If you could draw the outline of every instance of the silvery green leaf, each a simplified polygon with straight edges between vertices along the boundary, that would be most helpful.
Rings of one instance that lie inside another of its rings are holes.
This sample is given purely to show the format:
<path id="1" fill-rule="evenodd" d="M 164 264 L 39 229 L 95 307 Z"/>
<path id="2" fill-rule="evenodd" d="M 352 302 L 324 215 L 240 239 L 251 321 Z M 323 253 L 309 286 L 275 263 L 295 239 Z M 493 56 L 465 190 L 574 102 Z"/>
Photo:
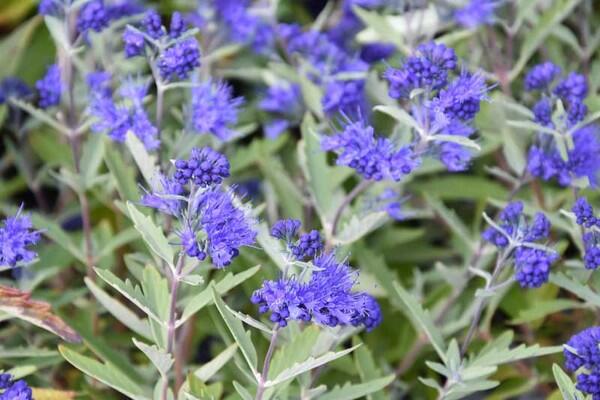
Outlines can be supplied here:
<path id="1" fill-rule="evenodd" d="M 587 302 L 596 307 L 600 307 L 600 295 L 595 292 L 586 285 L 584 285 L 570 278 L 565 274 L 561 272 L 556 273 L 551 273 L 550 278 L 550 282 L 568 291 Z"/>
<path id="2" fill-rule="evenodd" d="M 323 94 L 320 87 L 311 81 L 303 74 L 299 74 L 299 80 L 300 86 L 304 100 L 306 105 L 318 118 L 322 119 L 324 118 L 324 114 L 321 101 Z"/>
<path id="3" fill-rule="evenodd" d="M 363 383 L 383 378 L 381 372 L 377 366 L 371 352 L 367 346 L 360 346 L 354 353 L 354 363 Z M 377 390 L 367 394 L 367 400 L 383 400 L 386 398 L 384 392 Z M 362 343 L 354 336 L 352 343 L 354 345 Z"/>
<path id="4" fill-rule="evenodd" d="M 152 188 L 159 171 L 156 156 L 149 154 L 144 145 L 136 135 L 132 132 L 128 130 L 126 138 L 126 144 L 148 186 Z"/>
<path id="5" fill-rule="evenodd" d="M 563 371 L 561 367 L 556 364 L 553 364 L 552 369 L 555 380 L 558 386 L 562 396 L 563 400 L 582 400 L 586 398 L 584 394 L 577 389 L 574 383 L 568 375 Z"/>
<path id="6" fill-rule="evenodd" d="M 481 147 L 477 143 L 470 139 L 466 137 L 453 135 L 439 134 L 430 137 L 430 141 L 443 142 L 449 142 L 454 143 L 480 151 Z"/>
<path id="7" fill-rule="evenodd" d="M 135 227 L 142 236 L 146 243 L 154 253 L 167 262 L 167 264 L 173 268 L 173 262 L 174 254 L 172 246 L 164 235 L 162 229 L 155 224 L 150 217 L 141 213 L 133 203 L 127 201 L 127 207 L 131 218 Z"/>
<path id="8" fill-rule="evenodd" d="M 437 381 L 431 378 L 426 378 L 418 377 L 418 380 L 425 385 L 432 388 L 438 390 L 440 393 L 442 390 L 442 388 Z"/>
<path id="9" fill-rule="evenodd" d="M 233 381 L 233 385 L 239 395 L 241 396 L 242 400 L 253 400 L 253 396 L 248 391 L 246 388 L 236 381 Z"/>
<path id="10" fill-rule="evenodd" d="M 34 35 L 40 25 L 41 19 L 37 16 L 32 17 L 26 22 L 20 25 L 9 34 L 4 36 L 0 44 L 0 54 L 6 55 L 3 61 L 0 65 L 0 76 L 5 77 L 11 76 L 15 74 L 20 66 L 27 51 Z"/>
<path id="11" fill-rule="evenodd" d="M 381 112 L 390 116 L 407 127 L 414 129 L 419 132 L 423 131 L 416 120 L 408 113 L 403 109 L 397 106 L 389 106 L 381 105 L 373 108 L 372 110 Z"/>
<path id="12" fill-rule="evenodd" d="M 270 335 L 272 333 L 272 329 L 268 327 L 264 324 L 248 315 L 234 310 L 230 308 L 227 304 L 223 303 L 223 305 L 228 311 L 242 322 L 254 328 L 262 331 Z"/>
<path id="13" fill-rule="evenodd" d="M 531 31 L 529 31 L 518 53 L 519 57 L 510 72 L 508 77 L 509 81 L 514 81 L 520 74 L 523 69 L 527 64 L 530 58 L 541 45 L 550 33 L 554 30 L 555 26 L 561 23 L 582 0 L 558 0 L 553 2 L 551 7 L 547 9 Z"/>
<path id="14" fill-rule="evenodd" d="M 275 377 L 288 368 L 307 359 L 311 356 L 314 346 L 319 336 L 319 328 L 313 325 L 309 325 L 302 331 L 293 335 L 290 341 L 278 348 L 274 354 L 270 366 L 268 378 L 272 378 Z"/>
<path id="15" fill-rule="evenodd" d="M 254 374 L 257 374 L 257 356 L 256 351 L 252 342 L 250 332 L 244 330 L 243 326 L 239 319 L 233 314 L 229 310 L 221 298 L 220 295 L 214 285 L 212 287 L 211 285 L 213 300 L 217 308 L 234 339 L 238 345 L 248 365 Z"/>
<path id="16" fill-rule="evenodd" d="M 448 378 L 452 376 L 453 372 L 441 363 L 429 361 L 425 361 L 425 364 L 431 369 L 439 374 Z"/>
<path id="17" fill-rule="evenodd" d="M 68 34 L 66 31 L 66 25 L 62 20 L 57 17 L 49 15 L 45 15 L 44 18 L 45 23 L 55 43 L 62 48 L 67 51 L 67 53 L 71 52 L 71 45 L 68 39 Z"/>
<path id="18" fill-rule="evenodd" d="M 185 305 L 181 316 L 176 325 L 178 327 L 184 323 L 193 315 L 207 305 L 212 304 L 212 291 L 211 287 L 207 287 L 199 293 L 193 296 Z M 229 271 L 219 282 L 213 281 L 215 288 L 220 295 L 223 295 L 233 288 L 244 282 L 255 274 L 260 268 L 260 266 L 255 266 L 237 274 L 230 273 Z"/>
<path id="19" fill-rule="evenodd" d="M 205 382 L 212 378 L 234 355 L 237 352 L 238 348 L 237 344 L 234 343 L 228 347 L 218 355 L 210 361 L 205 364 L 201 367 L 194 371 L 193 374 L 199 379 Z"/>
<path id="20" fill-rule="evenodd" d="M 500 382 L 488 380 L 479 380 L 466 383 L 457 383 L 452 385 L 450 389 L 446 391 L 445 395 L 443 397 L 444 400 L 455 400 L 464 398 L 471 394 L 476 392 L 489 390 L 494 388 L 498 386 Z"/>
<path id="21" fill-rule="evenodd" d="M 428 311 L 424 310 L 414 297 L 401 286 L 398 281 L 394 281 L 395 293 L 398 297 L 398 299 L 405 307 L 404 311 L 412 322 L 414 326 L 425 333 L 441 360 L 448 366 L 448 361 L 446 355 L 446 348 L 443 337 L 440 332 L 435 326 L 434 322 Z"/>
<path id="22" fill-rule="evenodd" d="M 136 314 L 120 302 L 113 298 L 91 280 L 88 277 L 84 278 L 85 283 L 90 291 L 102 306 L 118 320 L 134 332 L 146 339 L 151 339 L 152 335 L 147 320 L 139 318 Z"/>
<path id="23" fill-rule="evenodd" d="M 55 350 L 45 349 L 41 348 L 31 347 L 25 347 L 5 348 L 0 346 L 0 358 L 6 359 L 17 358 L 28 358 L 33 357 L 48 358 L 57 356 L 61 355 Z"/>
<path id="24" fill-rule="evenodd" d="M 133 168 L 125 164 L 122 155 L 116 146 L 105 146 L 104 161 L 113 178 L 118 192 L 122 200 L 127 201 L 132 201 L 137 202 L 141 198 L 138 190 L 138 185 L 135 178 L 135 173 Z M 105 141 L 110 140 L 104 137 Z"/>
<path id="25" fill-rule="evenodd" d="M 180 281 L 187 284 L 191 286 L 198 286 L 202 285 L 205 281 L 203 276 L 196 274 L 190 274 L 180 277 Z"/>
<path id="26" fill-rule="evenodd" d="M 10 98 L 10 102 L 19 108 L 23 110 L 39 121 L 46 124 L 65 135 L 69 135 L 69 129 L 53 118 L 44 111 L 26 102 L 13 97 Z"/>
<path id="27" fill-rule="evenodd" d="M 150 400 L 151 397 L 147 390 L 144 389 L 121 373 L 117 370 L 95 360 L 77 353 L 67 347 L 61 345 L 58 349 L 61 354 L 71 365 L 93 378 L 129 397 L 135 400 Z"/>
<path id="28" fill-rule="evenodd" d="M 81 177 L 83 185 L 88 189 L 92 187 L 92 183 L 95 182 L 98 174 L 98 170 L 104 157 L 104 138 L 100 135 L 93 134 L 95 135 L 90 135 L 83 148 L 80 164 L 81 172 Z"/>
<path id="29" fill-rule="evenodd" d="M 401 23 L 394 23 L 388 18 L 374 11 L 369 11 L 356 6 L 354 6 L 353 11 L 369 29 L 359 33 L 358 38 L 359 42 L 386 41 L 391 41 L 403 54 L 407 55 L 411 53 L 410 49 L 406 44 L 403 39 L 406 36 L 398 32 L 397 27 L 401 27 Z"/>
<path id="30" fill-rule="evenodd" d="M 392 374 L 385 377 L 371 380 L 367 382 L 356 384 L 347 384 L 341 387 L 337 386 L 332 389 L 325 394 L 319 397 L 320 400 L 350 400 L 359 399 L 381 390 L 394 381 L 396 375 Z"/>
<path id="31" fill-rule="evenodd" d="M 300 363 L 296 363 L 292 366 L 284 370 L 273 379 L 266 382 L 265 387 L 267 388 L 276 386 L 299 375 L 331 362 L 350 353 L 361 345 L 359 345 L 337 352 L 329 352 L 318 357 L 310 357 L 306 360 Z"/>
<path id="32" fill-rule="evenodd" d="M 352 215 L 351 219 L 342 225 L 342 227 L 334 239 L 334 243 L 337 245 L 347 245 L 356 242 L 368 234 L 381 226 L 390 219 L 388 213 L 384 211 L 377 212 L 371 212 L 364 216 L 360 216 Z"/>
<path id="33" fill-rule="evenodd" d="M 136 347 L 142 351 L 154 365 L 159 372 L 165 378 L 174 364 L 174 360 L 172 356 L 164 351 L 160 349 L 155 345 L 148 345 L 142 342 L 132 338 L 132 340 Z"/>
<path id="34" fill-rule="evenodd" d="M 302 218 L 302 212 L 305 199 L 302 193 L 298 188 L 298 186 L 288 174 L 283 164 L 277 157 L 266 157 L 259 161 L 260 169 L 277 194 L 277 199 L 280 203 L 281 207 L 290 218 Z"/>

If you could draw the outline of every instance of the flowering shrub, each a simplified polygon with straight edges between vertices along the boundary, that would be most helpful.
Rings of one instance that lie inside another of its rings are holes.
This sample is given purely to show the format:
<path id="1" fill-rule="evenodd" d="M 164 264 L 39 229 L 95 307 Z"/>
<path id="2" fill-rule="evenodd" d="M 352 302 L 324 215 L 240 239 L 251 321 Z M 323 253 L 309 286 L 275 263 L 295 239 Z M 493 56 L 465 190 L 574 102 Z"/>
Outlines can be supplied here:
<path id="1" fill-rule="evenodd" d="M 10 0 L 1 5 L 0 125 L 2 130 L 0 161 L 0 400 L 63 399 L 81 398 L 150 400 L 255 399 L 350 400 L 495 398 L 600 399 L 600 280 L 596 271 L 600 265 L 600 103 L 598 6 L 590 0 L 463 0 L 449 1 L 351 0 L 332 1 L 216 0 L 149 1 L 125 0 L 41 0 L 37 3 Z"/>

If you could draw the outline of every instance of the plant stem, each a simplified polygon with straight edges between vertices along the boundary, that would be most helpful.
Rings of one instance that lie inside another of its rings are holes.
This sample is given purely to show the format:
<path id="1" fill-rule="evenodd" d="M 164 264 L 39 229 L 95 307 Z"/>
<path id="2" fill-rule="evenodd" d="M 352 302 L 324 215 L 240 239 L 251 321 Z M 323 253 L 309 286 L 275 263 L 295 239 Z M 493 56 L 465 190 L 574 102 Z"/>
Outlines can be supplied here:
<path id="1" fill-rule="evenodd" d="M 177 359 L 178 355 L 175 350 L 176 344 L 176 331 L 177 309 L 177 296 L 181 280 L 181 275 L 185 262 L 185 253 L 180 253 L 175 270 L 172 274 L 171 278 L 170 297 L 170 301 L 169 318 L 167 328 L 168 332 L 167 343 L 167 352 Z M 168 400 L 169 381 L 168 377 L 164 377 L 164 381 L 161 400 Z M 176 377 L 176 382 L 181 381 L 181 377 Z M 176 394 L 178 388 L 176 386 L 175 392 Z"/>
<path id="2" fill-rule="evenodd" d="M 480 297 L 476 306 L 472 321 L 464 341 L 461 347 L 461 358 L 465 355 L 469 345 L 473 339 L 478 327 L 487 297 Z M 485 289 L 489 289 L 493 287 L 505 264 L 505 262 L 514 249 L 514 245 L 511 244 L 498 255 L 495 267 L 490 280 L 486 284 Z"/>
<path id="3" fill-rule="evenodd" d="M 268 350 L 264 360 L 263 368 L 259 378 L 258 386 L 256 394 L 255 400 L 262 400 L 264 394 L 265 388 L 265 384 L 267 380 L 269 370 L 271 361 L 276 345 L 278 335 L 280 326 L 276 325 L 273 330 Z"/>
<path id="4" fill-rule="evenodd" d="M 344 199 L 336 211 L 332 224 L 330 238 L 331 240 L 335 235 L 339 227 L 339 223 L 342 215 L 344 211 L 351 203 L 355 198 L 374 184 L 374 181 L 364 180 L 357 184 L 353 189 Z"/>

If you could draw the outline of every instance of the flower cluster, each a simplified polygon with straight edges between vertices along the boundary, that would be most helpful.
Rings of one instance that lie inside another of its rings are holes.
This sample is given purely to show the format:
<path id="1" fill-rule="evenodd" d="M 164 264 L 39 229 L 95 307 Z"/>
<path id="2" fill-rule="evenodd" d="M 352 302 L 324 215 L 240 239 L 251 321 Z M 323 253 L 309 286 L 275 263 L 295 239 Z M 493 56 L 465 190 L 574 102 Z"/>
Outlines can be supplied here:
<path id="1" fill-rule="evenodd" d="M 20 79 L 15 77 L 8 77 L 1 80 L 0 83 L 0 105 L 5 103 L 11 98 L 15 98 L 19 99 L 29 97 L 32 93 L 32 91 L 27 84 Z"/>
<path id="2" fill-rule="evenodd" d="M 502 0 L 470 0 L 465 6 L 456 10 L 454 14 L 454 17 L 457 23 L 462 26 L 468 28 L 475 28 L 481 25 L 489 25 L 493 23 L 496 9 L 502 4 Z"/>
<path id="3" fill-rule="evenodd" d="M 577 223 L 584 230 L 583 239 L 585 251 L 584 264 L 587 269 L 596 270 L 600 265 L 600 218 L 595 216 L 594 210 L 585 198 L 578 198 L 572 209 L 575 214 Z"/>
<path id="4" fill-rule="evenodd" d="M 24 380 L 14 380 L 10 374 L 2 373 L 0 376 L 0 400 L 33 400 L 33 395 L 32 390 L 27 384 Z"/>
<path id="5" fill-rule="evenodd" d="M 572 372 L 577 372 L 584 367 L 585 371 L 581 371 L 577 376 L 577 389 L 587 394 L 592 395 L 594 400 L 600 398 L 600 327 L 592 327 L 586 329 L 571 337 L 567 343 L 564 350 L 565 364 L 566 369 Z"/>
<path id="6" fill-rule="evenodd" d="M 37 254 L 29 248 L 37 243 L 40 239 L 40 232 L 32 230 L 32 222 L 28 216 L 21 215 L 21 209 L 16 215 L 5 219 L 0 227 L 0 266 L 8 266 L 12 267 L 29 263 L 37 257 Z"/>
<path id="7" fill-rule="evenodd" d="M 268 122 L 264 128 L 266 137 L 270 139 L 275 139 L 288 128 L 299 123 L 299 116 L 303 115 L 305 111 L 301 96 L 300 86 L 293 84 L 284 83 L 269 87 L 259 105 L 260 109 L 267 112 L 272 115 L 273 119 Z"/>
<path id="8" fill-rule="evenodd" d="M 62 91 L 62 84 L 60 70 L 58 65 L 54 64 L 49 66 L 43 78 L 36 82 L 35 86 L 38 93 L 38 106 L 43 109 L 58 105 L 60 103 Z"/>
<path id="9" fill-rule="evenodd" d="M 401 100 L 410 100 L 412 115 L 420 129 L 414 139 L 413 148 L 418 149 L 418 156 L 429 154 L 439 159 L 449 171 L 464 171 L 468 166 L 472 156 L 470 150 L 461 144 L 459 139 L 452 141 L 451 136 L 469 138 L 474 132 L 471 123 L 480 109 L 480 102 L 486 99 L 488 88 L 481 74 L 462 71 L 450 82 L 450 73 L 456 70 L 458 61 L 453 49 L 431 42 L 419 45 L 415 54 L 408 57 L 401 68 L 388 68 L 384 75 L 389 84 L 389 97 Z M 436 135 L 444 135 L 437 140 Z"/>
<path id="10" fill-rule="evenodd" d="M 526 90 L 538 92 L 542 95 L 533 107 L 534 121 L 544 127 L 556 130 L 570 136 L 568 140 L 574 146 L 567 146 L 563 143 L 559 144 L 554 136 L 542 131 L 537 136 L 529 151 L 528 158 L 528 169 L 531 174 L 544 180 L 556 179 L 561 186 L 569 186 L 575 178 L 587 178 L 592 185 L 596 186 L 600 169 L 600 160 L 595 156 L 600 150 L 600 128 L 595 125 L 588 125 L 578 128 L 574 127 L 583 121 L 587 114 L 587 106 L 583 103 L 588 91 L 586 79 L 582 75 L 572 72 L 559 81 L 561 71 L 559 67 L 550 62 L 545 62 L 534 67 L 525 75 L 524 84 Z M 561 152 L 560 146 L 568 148 Z"/>
<path id="11" fill-rule="evenodd" d="M 143 100 L 148 90 L 148 84 L 130 78 L 117 90 L 121 101 L 115 102 L 110 85 L 112 77 L 108 73 L 101 71 L 89 74 L 87 78 L 90 94 L 88 113 L 96 118 L 96 122 L 92 125 L 91 130 L 95 133 L 107 133 L 110 138 L 118 142 L 124 142 L 128 131 L 133 132 L 144 144 L 148 150 L 154 150 L 159 147 L 158 130 L 150 120 L 143 106 Z"/>
<path id="12" fill-rule="evenodd" d="M 337 164 L 351 167 L 366 179 L 378 181 L 385 179 L 391 179 L 397 182 L 420 165 L 420 159 L 415 154 L 410 145 L 400 147 L 395 145 L 391 139 L 383 137 L 375 137 L 374 129 L 361 120 L 354 122 L 348 121 L 343 131 L 323 138 L 321 144 L 323 150 L 338 152 Z"/>
<path id="13" fill-rule="evenodd" d="M 274 224 L 271 231 L 271 235 L 277 239 L 284 240 L 293 258 L 297 260 L 303 260 L 315 257 L 315 256 L 323 250 L 323 242 L 319 233 L 316 229 L 300 235 L 297 241 L 294 241 L 300 228 L 301 224 L 299 220 L 288 219 L 278 221 Z"/>
<path id="14" fill-rule="evenodd" d="M 160 15 L 151 9 L 146 13 L 139 30 L 129 25 L 123 34 L 124 50 L 127 57 L 133 57 L 143 55 L 146 48 L 152 53 L 151 60 L 156 59 L 156 63 L 161 79 L 165 81 L 182 80 L 187 79 L 192 71 L 200 65 L 200 53 L 198 42 L 192 37 L 185 37 L 183 34 L 186 28 L 181 16 L 176 12 L 172 18 L 169 31 L 163 26 Z"/>
<path id="15" fill-rule="evenodd" d="M 499 215 L 499 222 L 497 226 L 487 228 L 482 235 L 483 239 L 491 243 L 506 252 L 506 261 L 510 257 L 514 257 L 515 273 L 514 277 L 522 287 L 533 288 L 539 287 L 548 280 L 551 265 L 559 258 L 555 252 L 534 243 L 548 238 L 551 226 L 549 221 L 544 214 L 540 212 L 536 213 L 532 220 L 527 220 L 523 214 L 523 202 L 516 201 L 508 204 Z"/>
<path id="16" fill-rule="evenodd" d="M 222 187 L 222 180 L 229 176 L 229 163 L 225 156 L 209 148 L 193 148 L 189 160 L 174 160 L 176 170 L 173 177 L 160 176 L 152 192 L 145 193 L 140 203 L 177 218 L 181 226 L 177 231 L 183 251 L 190 257 L 203 261 L 208 255 L 217 268 L 222 268 L 230 264 L 239 253 L 239 247 L 252 245 L 255 241 L 254 219 L 250 216 L 248 211 L 241 206 L 231 190 Z"/>
<path id="17" fill-rule="evenodd" d="M 230 140 L 236 133 L 230 128 L 237 122 L 239 109 L 245 100 L 241 97 L 234 97 L 232 87 L 223 81 L 214 82 L 209 80 L 192 89 L 192 96 L 190 108 L 190 123 L 193 131 L 202 134 L 209 133 L 223 141 Z"/>
<path id="18" fill-rule="evenodd" d="M 318 324 L 331 327 L 348 325 L 355 326 L 363 325 L 367 330 L 371 330 L 381 322 L 382 318 L 378 303 L 373 297 L 363 292 L 351 292 L 357 278 L 357 274 L 347 263 L 337 261 L 335 253 L 323 253 L 312 260 L 314 267 L 311 277 L 304 282 L 295 278 L 282 278 L 276 281 L 265 281 L 260 289 L 253 293 L 251 301 L 259 306 L 259 313 L 270 312 L 270 320 L 282 327 L 286 326 L 289 320 L 295 320 L 305 322 L 313 321 Z"/>
<path id="19" fill-rule="evenodd" d="M 236 43 L 251 45 L 254 50 L 258 52 L 264 52 L 273 46 L 273 29 L 266 18 L 260 16 L 260 13 L 250 10 L 250 0 L 214 0 L 214 7 L 217 23 L 222 27 L 222 32 L 226 32 L 228 39 Z"/>

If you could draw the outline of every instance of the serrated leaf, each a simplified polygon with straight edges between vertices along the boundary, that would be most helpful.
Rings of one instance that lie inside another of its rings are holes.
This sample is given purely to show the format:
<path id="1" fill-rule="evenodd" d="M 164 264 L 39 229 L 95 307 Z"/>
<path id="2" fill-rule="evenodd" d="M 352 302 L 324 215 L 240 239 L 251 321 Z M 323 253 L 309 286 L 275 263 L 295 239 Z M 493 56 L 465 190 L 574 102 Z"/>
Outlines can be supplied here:
<path id="1" fill-rule="evenodd" d="M 353 215 L 348 222 L 344 223 L 338 234 L 337 233 L 334 239 L 334 244 L 339 245 L 346 245 L 351 244 L 359 240 L 382 225 L 390 219 L 388 213 L 384 211 L 377 212 L 372 212 L 364 216 L 359 216 Z"/>
<path id="2" fill-rule="evenodd" d="M 150 217 L 142 214 L 131 202 L 127 202 L 129 213 L 135 227 L 141 235 L 146 243 L 154 253 L 167 262 L 169 266 L 173 267 L 173 262 L 174 254 L 173 249 L 166 237 L 164 235 L 162 229 L 155 224 Z"/>
<path id="3" fill-rule="evenodd" d="M 83 148 L 80 164 L 82 185 L 86 188 L 91 188 L 97 180 L 98 170 L 104 157 L 105 142 L 102 135 L 90 135 Z"/>
<path id="4" fill-rule="evenodd" d="M 347 384 L 341 387 L 335 387 L 326 394 L 319 397 L 320 400 L 352 400 L 365 397 L 384 388 L 394 381 L 396 375 L 392 374 L 385 377 L 371 380 L 370 381 L 358 384 Z"/>
<path id="5" fill-rule="evenodd" d="M 404 42 L 402 39 L 404 36 L 398 32 L 385 16 L 380 15 L 378 12 L 366 10 L 354 5 L 353 9 L 354 13 L 360 18 L 365 25 L 376 33 L 382 39 L 389 40 L 405 55 L 410 54 L 410 49 Z"/>
<path id="6" fill-rule="evenodd" d="M 136 347 L 142 351 L 154 365 L 159 372 L 165 378 L 174 364 L 174 360 L 172 356 L 164 351 L 160 349 L 155 345 L 148 345 L 133 338 L 132 340 Z"/>
<path id="7" fill-rule="evenodd" d="M 193 315 L 207 305 L 212 304 L 212 291 L 211 287 L 207 287 L 191 299 L 185 306 L 181 317 L 177 322 L 177 327 L 181 326 L 186 321 Z M 225 295 L 228 291 L 242 283 L 254 275 L 260 268 L 260 265 L 254 267 L 234 275 L 230 272 L 218 282 L 213 283 L 219 295 Z"/>
<path id="8" fill-rule="evenodd" d="M 333 361 L 350 353 L 361 345 L 357 345 L 345 350 L 337 352 L 329 352 L 318 357 L 310 357 L 306 360 L 300 363 L 297 363 L 281 372 L 277 377 L 272 380 L 268 380 L 265 384 L 265 388 L 273 387 L 297 376 Z"/>
<path id="9" fill-rule="evenodd" d="M 156 156 L 150 155 L 141 141 L 133 132 L 129 131 L 126 137 L 126 144 L 148 186 L 153 188 L 153 184 L 159 172 Z"/>
<path id="10" fill-rule="evenodd" d="M 275 377 L 288 368 L 295 364 L 303 361 L 310 357 L 313 348 L 320 334 L 320 330 L 315 325 L 310 325 L 305 329 L 291 339 L 291 341 L 280 347 L 275 353 L 271 362 L 271 366 L 269 370 L 269 377 Z"/>
<path id="11" fill-rule="evenodd" d="M 199 368 L 192 373 L 199 379 L 204 382 L 208 381 L 210 379 L 234 356 L 238 349 L 237 343 L 234 343 L 226 348 L 226 349 L 210 361 Z"/>
<path id="12" fill-rule="evenodd" d="M 397 106 L 387 106 L 381 105 L 376 107 L 372 110 L 385 113 L 404 125 L 406 127 L 414 129 L 417 131 L 421 131 L 421 128 L 415 119 L 408 113 L 403 109 Z"/>
<path id="13" fill-rule="evenodd" d="M 395 292 L 398 296 L 399 301 L 403 303 L 405 307 L 404 311 L 412 322 L 415 328 L 420 328 L 426 335 L 442 361 L 447 365 L 446 350 L 444 340 L 440 332 L 435 326 L 434 322 L 428 312 L 424 310 L 414 297 L 409 293 L 396 281 L 394 282 Z"/>
<path id="14" fill-rule="evenodd" d="M 150 400 L 150 396 L 136 383 L 132 381 L 115 369 L 109 365 L 101 363 L 91 358 L 82 355 L 73 351 L 66 347 L 61 345 L 59 351 L 63 357 L 67 361 L 76 368 L 93 378 L 129 397 L 135 400 Z"/>
<path id="15" fill-rule="evenodd" d="M 141 319 L 127 307 L 120 302 L 113 298 L 86 276 L 84 279 L 87 286 L 90 291 L 102 306 L 118 320 L 134 332 L 139 335 L 147 339 L 151 339 L 152 335 L 147 320 Z"/>
<path id="16" fill-rule="evenodd" d="M 372 354 L 367 346 L 360 346 L 354 353 L 355 366 L 358 371 L 363 383 L 367 383 L 382 378 L 380 369 L 378 369 Z M 385 400 L 385 395 L 379 390 L 374 390 L 367 395 L 367 400 Z M 353 339 L 353 345 L 359 344 L 360 342 L 355 336 Z"/>
<path id="17" fill-rule="evenodd" d="M 442 134 L 438 134 L 431 137 L 431 141 L 442 142 L 449 142 L 458 144 L 479 151 L 482 149 L 477 143 L 470 139 L 466 137 L 462 136 L 450 135 Z"/>
<path id="18" fill-rule="evenodd" d="M 256 351 L 250 337 L 250 332 L 245 331 L 242 324 L 235 315 L 233 315 L 225 305 L 214 285 L 211 287 L 213 300 L 218 310 L 240 349 L 247 363 L 252 371 L 256 374 L 257 372 L 257 356 Z"/>
<path id="19" fill-rule="evenodd" d="M 552 369 L 555 380 L 558 386 L 564 400 L 581 400 L 585 398 L 585 395 L 577 389 L 575 385 L 571 379 L 557 364 L 553 364 Z"/>
<path id="20" fill-rule="evenodd" d="M 117 146 L 105 146 L 104 161 L 115 181 L 116 186 L 122 200 L 129 201 L 139 201 L 140 197 L 138 190 L 138 187 L 132 168 L 125 164 Z M 106 137 L 104 141 L 108 140 Z"/>
<path id="21" fill-rule="evenodd" d="M 550 276 L 550 282 L 572 293 L 578 297 L 595 306 L 600 308 L 600 295 L 595 292 L 586 285 L 584 285 L 571 279 L 561 272 L 557 273 L 552 273 Z"/>

